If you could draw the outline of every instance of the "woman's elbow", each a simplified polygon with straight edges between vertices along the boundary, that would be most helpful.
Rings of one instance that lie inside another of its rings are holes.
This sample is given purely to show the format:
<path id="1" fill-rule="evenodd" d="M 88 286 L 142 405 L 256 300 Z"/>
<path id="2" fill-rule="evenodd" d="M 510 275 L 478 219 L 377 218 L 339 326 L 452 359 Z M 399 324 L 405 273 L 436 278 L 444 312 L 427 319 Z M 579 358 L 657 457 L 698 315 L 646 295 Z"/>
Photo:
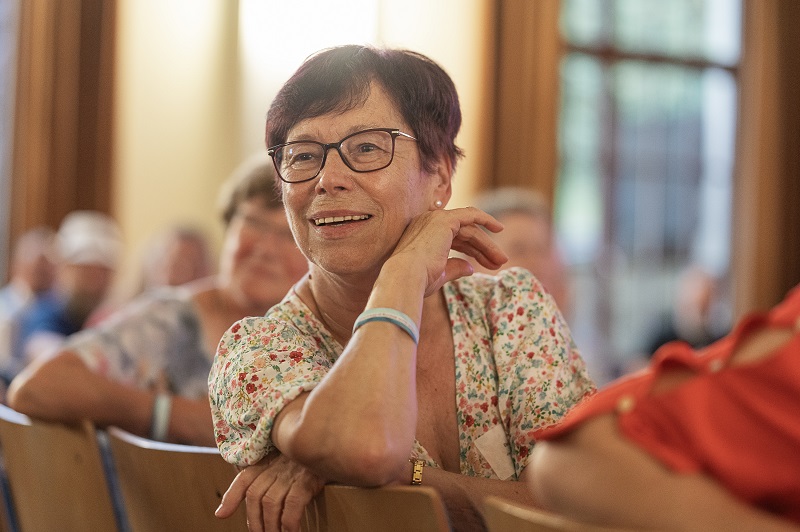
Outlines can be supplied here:
<path id="1" fill-rule="evenodd" d="M 34 375 L 20 374 L 10 383 L 6 398 L 7 405 L 19 412 L 36 417 L 38 417 L 40 401 L 41 403 L 39 386 L 37 386 L 37 380 Z"/>
<path id="2" fill-rule="evenodd" d="M 34 362 L 26 368 L 10 383 L 6 398 L 8 406 L 27 415 L 44 419 L 56 419 L 56 411 L 66 398 L 61 391 L 65 384 L 74 385 L 74 373 L 66 371 L 68 367 L 77 363 L 71 359 L 71 354 L 60 354 L 55 357 L 42 362 Z"/>
<path id="3" fill-rule="evenodd" d="M 394 483 L 403 478 L 408 465 L 410 446 L 403 450 L 389 443 L 381 444 L 376 442 L 372 445 L 364 445 L 350 461 L 359 463 L 354 470 L 354 474 L 362 486 L 382 486 Z"/>
<path id="4" fill-rule="evenodd" d="M 409 457 L 410 443 L 407 447 L 397 445 L 385 438 L 372 436 L 363 438 L 354 436 L 345 440 L 332 440 L 306 434 L 300 429 L 290 444 L 292 458 L 311 467 L 328 471 L 335 481 L 360 486 L 380 486 L 390 484 L 402 478 Z"/>

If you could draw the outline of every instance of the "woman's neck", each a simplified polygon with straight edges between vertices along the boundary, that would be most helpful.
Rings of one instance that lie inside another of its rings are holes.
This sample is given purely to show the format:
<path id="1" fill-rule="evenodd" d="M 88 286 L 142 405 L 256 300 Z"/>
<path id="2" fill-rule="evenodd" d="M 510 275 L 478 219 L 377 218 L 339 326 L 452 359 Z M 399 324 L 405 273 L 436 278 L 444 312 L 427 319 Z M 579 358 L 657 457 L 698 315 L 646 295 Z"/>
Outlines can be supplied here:
<path id="1" fill-rule="evenodd" d="M 300 298 L 323 323 L 341 345 L 346 345 L 350 338 L 355 320 L 364 309 L 370 296 L 375 280 L 347 280 L 312 267 L 308 274 L 298 283 L 295 290 Z"/>
<path id="2" fill-rule="evenodd" d="M 364 310 L 372 293 L 375 279 L 367 280 L 362 279 L 358 282 L 349 282 L 313 268 L 296 286 L 294 291 L 341 345 L 345 347 L 352 334 L 352 329 L 356 319 Z M 442 290 L 423 300 L 423 315 L 428 314 L 432 317 L 441 314 L 446 324 L 450 324 Z M 435 320 L 429 323 L 423 320 L 421 334 L 427 335 L 431 324 L 436 323 L 435 327 L 441 325 Z"/>

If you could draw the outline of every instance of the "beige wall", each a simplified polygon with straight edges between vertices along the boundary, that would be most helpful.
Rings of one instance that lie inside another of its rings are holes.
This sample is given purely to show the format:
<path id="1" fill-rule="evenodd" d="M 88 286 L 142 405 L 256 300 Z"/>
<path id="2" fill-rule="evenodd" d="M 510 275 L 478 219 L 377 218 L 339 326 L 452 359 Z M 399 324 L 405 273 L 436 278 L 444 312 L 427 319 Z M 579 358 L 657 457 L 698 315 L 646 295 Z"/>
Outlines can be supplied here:
<path id="1" fill-rule="evenodd" d="M 122 226 L 127 243 L 126 264 L 119 293 L 126 293 L 133 281 L 142 247 L 153 232 L 174 222 L 192 222 L 210 231 L 218 246 L 222 234 L 214 207 L 218 186 L 242 158 L 263 148 L 263 121 L 269 101 L 282 83 L 309 53 L 326 46 L 349 42 L 369 42 L 411 48 L 433 57 L 452 75 L 460 93 L 465 121 L 458 142 L 468 155 L 458 168 L 453 206 L 468 204 L 476 174 L 486 171 L 486 158 L 481 156 L 480 146 L 487 141 L 487 128 L 480 125 L 491 118 L 490 83 L 482 79 L 492 60 L 493 25 L 491 0 L 407 0 L 402 2 L 363 0 L 364 5 L 356 29 L 343 28 L 344 18 L 327 37 L 316 28 L 287 30 L 278 9 L 291 7 L 285 2 L 263 0 L 120 0 L 118 18 L 117 78 L 114 211 Z M 330 17 L 342 17 L 329 2 L 317 2 L 318 9 L 331 9 Z"/>
<path id="2" fill-rule="evenodd" d="M 463 116 L 462 128 L 457 141 L 466 155 L 457 168 L 450 207 L 466 206 L 475 194 L 478 175 L 489 171 L 490 159 L 481 148 L 490 145 L 493 119 L 493 95 L 494 80 L 488 78 L 494 67 L 494 13 L 493 2 L 482 0 L 416 0 L 412 2 L 385 2 L 381 14 L 381 42 L 389 46 L 409 48 L 424 53 L 441 64 L 454 80 L 459 94 Z"/>
<path id="3" fill-rule="evenodd" d="M 174 222 L 194 223 L 219 235 L 217 218 L 213 208 L 219 182 L 236 164 L 238 140 L 235 41 L 236 21 L 235 2 L 183 0 L 124 0 L 119 2 L 118 22 L 116 126 L 114 202 L 113 210 L 122 226 L 127 245 L 125 280 L 133 281 L 141 247 L 153 232 Z"/>

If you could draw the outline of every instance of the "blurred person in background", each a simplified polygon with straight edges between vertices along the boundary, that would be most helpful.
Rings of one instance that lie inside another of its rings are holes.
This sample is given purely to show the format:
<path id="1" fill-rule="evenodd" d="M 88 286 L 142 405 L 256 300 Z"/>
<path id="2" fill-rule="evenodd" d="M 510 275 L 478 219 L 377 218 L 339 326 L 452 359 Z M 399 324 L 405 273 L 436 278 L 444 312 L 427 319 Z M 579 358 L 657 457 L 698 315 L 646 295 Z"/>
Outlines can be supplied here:
<path id="1" fill-rule="evenodd" d="M 564 315 L 569 322 L 571 306 L 571 289 L 569 275 L 559 250 L 553 228 L 551 212 L 543 195 L 530 189 L 511 187 L 502 187 L 491 190 L 476 198 L 474 206 L 490 214 L 503 224 L 505 230 L 492 235 L 493 239 L 507 255 L 509 259 L 502 268 L 521 267 L 531 272 L 551 294 Z M 474 262 L 476 271 L 488 271 Z"/>
<path id="2" fill-rule="evenodd" d="M 652 356 L 659 347 L 668 342 L 676 340 L 684 341 L 694 348 L 702 348 L 723 337 L 730 329 L 730 317 L 721 304 L 721 278 L 698 265 L 690 265 L 681 272 L 670 313 L 660 318 L 658 323 L 644 348 L 644 352 L 647 357 Z"/>
<path id="3" fill-rule="evenodd" d="M 23 360 L 13 356 L 15 340 L 18 330 L 18 318 L 35 300 L 51 288 L 55 276 L 54 251 L 53 247 L 54 233 L 52 229 L 45 227 L 37 227 L 26 232 L 18 238 L 12 250 L 9 266 L 9 283 L 0 289 L 0 377 L 5 385 L 23 368 Z"/>
<path id="4" fill-rule="evenodd" d="M 224 186 L 221 193 L 221 214 L 226 228 L 219 266 L 219 275 L 176 287 L 163 287 L 142 295 L 98 326 L 71 337 L 54 358 L 28 367 L 9 387 L 8 401 L 10 406 L 33 417 L 66 423 L 88 418 L 99 426 L 115 425 L 134 433 L 153 439 L 200 445 L 215 445 L 208 395 L 208 374 L 220 336 L 236 321 L 247 316 L 260 316 L 280 300 L 307 271 L 307 263 L 295 244 L 275 187 L 272 163 L 264 156 L 244 163 Z"/>
<path id="5" fill-rule="evenodd" d="M 175 225 L 162 230 L 153 237 L 146 248 L 143 259 L 142 272 L 142 283 L 141 292 L 164 286 L 177 286 L 207 277 L 214 273 L 214 260 L 207 235 L 200 229 L 186 225 Z"/>
<path id="6" fill-rule="evenodd" d="M 20 317 L 19 336 L 15 344 L 15 356 L 28 362 L 38 357 L 51 353 L 58 348 L 66 337 L 81 330 L 91 314 L 105 300 L 114 278 L 121 251 L 121 232 L 116 222 L 108 215 L 95 211 L 73 211 L 64 218 L 56 236 L 57 264 L 55 281 L 51 291 L 36 300 Z"/>
<path id="7" fill-rule="evenodd" d="M 130 299 L 148 291 L 167 286 L 178 286 L 214 275 L 214 260 L 208 238 L 201 229 L 185 225 L 173 225 L 154 234 L 146 245 L 142 257 L 141 272 L 132 296 L 101 307 L 93 312 L 86 323 L 86 327 L 96 327 L 126 304 Z"/>

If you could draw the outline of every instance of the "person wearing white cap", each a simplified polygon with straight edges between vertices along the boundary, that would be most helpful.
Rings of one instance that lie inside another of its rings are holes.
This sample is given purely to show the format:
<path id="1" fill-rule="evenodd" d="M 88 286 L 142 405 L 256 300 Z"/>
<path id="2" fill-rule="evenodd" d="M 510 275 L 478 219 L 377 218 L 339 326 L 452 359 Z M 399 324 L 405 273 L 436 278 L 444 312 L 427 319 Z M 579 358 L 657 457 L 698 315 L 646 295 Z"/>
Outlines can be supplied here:
<path id="1" fill-rule="evenodd" d="M 16 356 L 29 361 L 41 355 L 49 353 L 60 345 L 64 338 L 82 329 L 88 317 L 105 298 L 113 280 L 121 250 L 121 232 L 116 222 L 109 216 L 101 212 L 80 210 L 69 213 L 63 220 L 56 236 L 56 244 L 59 257 L 56 283 L 50 293 L 36 301 L 20 318 L 20 332 L 15 346 Z"/>

